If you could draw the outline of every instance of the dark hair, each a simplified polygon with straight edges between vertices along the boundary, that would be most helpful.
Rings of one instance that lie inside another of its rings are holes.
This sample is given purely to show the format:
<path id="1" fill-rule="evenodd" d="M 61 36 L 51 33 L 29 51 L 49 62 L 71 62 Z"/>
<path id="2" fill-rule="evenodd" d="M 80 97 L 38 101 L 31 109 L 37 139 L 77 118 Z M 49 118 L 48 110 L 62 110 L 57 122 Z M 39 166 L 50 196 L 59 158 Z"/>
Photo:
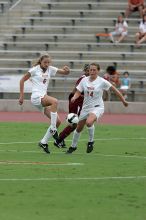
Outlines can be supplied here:
<path id="1" fill-rule="evenodd" d="M 89 64 L 85 64 L 83 68 L 84 72 L 85 71 L 89 69 Z"/>
<path id="2" fill-rule="evenodd" d="M 51 58 L 49 54 L 45 53 L 46 54 L 42 54 L 33 66 L 36 66 L 41 64 L 42 60 L 46 58 L 50 59 L 50 63 L 51 62 Z"/>
<path id="3" fill-rule="evenodd" d="M 97 70 L 100 70 L 100 65 L 96 63 L 90 63 L 89 68 L 91 65 L 96 66 Z"/>
<path id="4" fill-rule="evenodd" d="M 106 72 L 108 72 L 111 76 L 114 72 L 115 74 L 116 69 L 115 66 L 108 66 L 106 70 Z"/>
<path id="5" fill-rule="evenodd" d="M 124 20 L 121 21 L 123 22 L 119 21 L 119 17 L 122 17 L 120 18 L 124 19 L 122 15 L 119 15 L 117 19 L 117 23 L 121 23 L 123 24 L 124 22 Z"/>
<path id="6" fill-rule="evenodd" d="M 122 74 L 125 75 L 126 73 L 129 77 L 129 73 L 130 72 L 126 71 Z"/>

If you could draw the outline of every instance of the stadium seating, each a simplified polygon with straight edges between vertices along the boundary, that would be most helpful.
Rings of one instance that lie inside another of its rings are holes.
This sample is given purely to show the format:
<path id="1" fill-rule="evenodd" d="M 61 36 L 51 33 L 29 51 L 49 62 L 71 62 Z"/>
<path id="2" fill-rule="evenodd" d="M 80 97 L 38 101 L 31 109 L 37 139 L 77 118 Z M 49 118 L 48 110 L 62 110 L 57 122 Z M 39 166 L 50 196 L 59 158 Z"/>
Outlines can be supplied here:
<path id="1" fill-rule="evenodd" d="M 132 86 L 129 92 L 132 101 L 142 101 L 140 93 L 142 93 L 143 102 L 146 100 L 145 82 L 146 62 L 145 63 L 146 54 L 145 50 L 146 44 L 143 44 L 141 48 L 135 48 L 135 33 L 137 32 L 140 19 L 137 13 L 132 14 L 128 20 L 129 28 L 129 34 L 127 38 L 123 43 L 116 45 L 112 44 L 107 37 L 96 37 L 96 33 L 108 33 L 114 29 L 114 25 L 118 15 L 124 13 L 127 4 L 127 0 L 120 2 L 113 0 L 109 1 L 105 0 L 90 0 L 90 2 L 82 0 L 78 1 L 65 0 L 61 1 L 39 0 L 29 0 L 26 5 L 21 5 L 21 3 L 10 11 L 9 10 L 4 12 L 3 21 L 0 22 L 1 27 L 0 46 L 0 75 L 5 74 L 21 74 L 27 70 L 35 59 L 44 51 L 48 51 L 52 57 L 54 66 L 62 67 L 65 63 L 71 67 L 71 74 L 66 79 L 57 77 L 51 81 L 57 80 L 49 88 L 52 95 L 59 95 L 59 98 L 65 98 L 74 85 L 75 80 L 81 75 L 83 64 L 97 61 L 101 66 L 101 75 L 104 73 L 107 66 L 112 65 L 116 66 L 119 72 L 129 71 L 132 82 Z M 64 80 L 67 80 L 66 89 L 64 89 Z M 65 90 L 66 95 L 63 94 Z"/>

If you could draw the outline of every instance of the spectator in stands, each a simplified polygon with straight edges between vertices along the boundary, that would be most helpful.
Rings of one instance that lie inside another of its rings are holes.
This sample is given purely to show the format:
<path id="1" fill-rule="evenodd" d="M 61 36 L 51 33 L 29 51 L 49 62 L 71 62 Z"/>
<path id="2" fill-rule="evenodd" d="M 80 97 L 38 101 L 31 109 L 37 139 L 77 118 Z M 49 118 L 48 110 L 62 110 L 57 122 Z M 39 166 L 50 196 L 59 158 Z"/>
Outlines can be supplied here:
<path id="1" fill-rule="evenodd" d="M 69 70 L 68 66 L 65 66 L 61 69 L 51 66 L 51 59 L 49 55 L 45 54 L 41 56 L 40 57 L 34 66 L 28 70 L 28 72 L 21 78 L 20 83 L 20 91 L 19 104 L 22 105 L 24 101 L 24 82 L 31 78 L 32 84 L 32 91 L 31 100 L 32 104 L 45 114 L 51 121 L 51 124 L 46 133 L 42 139 L 39 143 L 39 145 L 46 153 L 50 153 L 49 149 L 48 148 L 48 141 L 52 134 L 55 140 L 58 136 L 56 125 L 58 127 L 60 123 L 60 121 L 57 114 L 57 110 L 58 100 L 55 98 L 47 95 L 47 90 L 50 76 L 55 76 L 56 72 L 57 73 L 65 75 L 69 74 Z"/>
<path id="2" fill-rule="evenodd" d="M 128 0 L 128 5 L 126 9 L 125 15 L 125 19 L 126 17 L 127 19 L 132 12 L 139 11 L 140 16 L 142 19 L 143 15 L 144 4 L 144 0 Z"/>
<path id="3" fill-rule="evenodd" d="M 112 82 L 110 83 L 116 87 L 119 87 L 120 85 L 120 73 L 116 70 L 115 66 L 108 66 L 106 70 L 106 72 L 103 77 L 105 79 L 110 82 Z"/>
<path id="4" fill-rule="evenodd" d="M 126 70 L 123 74 L 123 76 L 121 80 L 121 83 L 120 90 L 122 94 L 125 99 L 125 101 L 128 97 L 127 92 L 131 85 L 131 80 L 129 76 L 129 72 L 127 71 Z"/>
<path id="5" fill-rule="evenodd" d="M 82 75 L 80 76 L 75 85 L 75 86 L 72 91 L 69 95 L 69 113 L 73 113 L 78 114 L 79 117 L 81 110 L 83 102 L 84 97 L 83 94 L 77 99 L 76 100 L 73 104 L 71 101 L 72 96 L 73 98 L 75 91 L 76 93 L 76 87 L 84 77 L 89 76 L 89 64 L 85 64 L 84 66 Z M 59 135 L 59 137 L 56 141 L 55 139 L 54 145 L 58 147 L 65 147 L 65 144 L 64 139 L 70 135 L 70 133 L 74 131 L 76 127 L 76 125 L 70 126 L 69 124 L 68 127 L 67 125 Z"/>
<path id="6" fill-rule="evenodd" d="M 117 43 L 116 44 L 121 42 L 125 39 L 128 34 L 128 25 L 126 21 L 124 21 L 124 19 L 122 15 L 120 15 L 120 17 L 119 15 L 115 25 L 115 30 L 112 32 L 111 32 L 109 37 L 111 42 L 113 43 Z M 118 37 L 116 41 L 114 39 L 115 35 L 116 36 Z"/>
<path id="7" fill-rule="evenodd" d="M 90 153 L 93 151 L 94 145 L 94 134 L 95 130 L 94 123 L 103 115 L 104 111 L 104 105 L 102 97 L 103 93 L 103 90 L 107 90 L 111 89 L 115 93 L 117 97 L 119 97 L 125 107 L 128 106 L 128 103 L 124 98 L 117 88 L 112 85 L 111 83 L 99 76 L 100 67 L 97 63 L 94 63 L 90 64 L 89 72 L 89 76 L 83 78 L 76 88 L 77 89 L 74 95 L 71 100 L 73 104 L 77 98 L 79 98 L 84 91 L 84 99 L 82 108 L 81 113 L 79 117 L 79 122 L 75 131 L 74 132 L 71 146 L 69 148 L 66 153 L 69 154 L 73 153 L 77 148 L 77 145 L 79 140 L 80 134 L 82 131 L 85 125 L 87 126 L 88 130 L 89 137 L 86 150 L 86 153 Z"/>
<path id="8" fill-rule="evenodd" d="M 106 70 L 106 72 L 103 76 L 103 78 L 110 82 L 111 84 L 118 88 L 120 85 L 120 73 L 117 71 L 116 70 L 115 66 L 108 66 Z M 109 89 L 108 91 L 104 91 L 103 94 L 103 99 L 104 101 L 108 101 L 110 100 L 110 96 L 111 96 Z"/>
<path id="9" fill-rule="evenodd" d="M 146 13 L 143 17 L 142 21 L 140 23 L 139 28 L 139 32 L 136 33 L 136 45 L 139 46 L 140 46 L 140 44 L 144 42 L 145 40 L 146 42 Z"/>

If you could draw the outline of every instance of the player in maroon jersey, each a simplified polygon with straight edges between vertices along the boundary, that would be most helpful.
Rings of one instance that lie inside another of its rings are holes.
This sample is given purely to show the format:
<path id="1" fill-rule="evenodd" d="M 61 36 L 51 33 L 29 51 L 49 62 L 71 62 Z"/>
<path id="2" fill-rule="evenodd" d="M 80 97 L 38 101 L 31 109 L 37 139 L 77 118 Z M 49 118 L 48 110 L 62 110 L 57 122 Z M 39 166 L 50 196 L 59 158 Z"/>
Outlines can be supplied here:
<path id="1" fill-rule="evenodd" d="M 84 97 L 83 94 L 77 99 L 76 100 L 73 104 L 71 101 L 72 96 L 73 98 L 75 91 L 76 93 L 76 87 L 80 82 L 83 78 L 89 75 L 89 64 L 85 64 L 83 69 L 83 73 L 79 79 L 77 81 L 75 85 L 75 86 L 72 91 L 69 95 L 69 113 L 74 113 L 78 115 L 79 116 L 81 111 Z M 71 126 L 71 125 L 66 126 L 63 130 L 59 135 L 59 136 L 58 140 L 55 140 L 54 145 L 60 148 L 63 147 L 65 147 L 65 144 L 64 139 L 70 135 L 70 133 L 74 131 L 76 127 L 76 124 Z"/>

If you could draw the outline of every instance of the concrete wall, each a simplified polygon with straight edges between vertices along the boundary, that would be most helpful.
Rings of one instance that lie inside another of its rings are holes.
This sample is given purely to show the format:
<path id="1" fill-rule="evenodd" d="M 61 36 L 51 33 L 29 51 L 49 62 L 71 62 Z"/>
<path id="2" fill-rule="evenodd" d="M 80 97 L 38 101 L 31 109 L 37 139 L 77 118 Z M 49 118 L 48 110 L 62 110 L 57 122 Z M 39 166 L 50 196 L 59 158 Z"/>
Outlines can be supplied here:
<path id="1" fill-rule="evenodd" d="M 128 107 L 122 106 L 124 105 L 120 102 L 105 102 L 105 112 L 107 113 L 124 114 L 122 113 L 127 114 L 146 114 L 146 103 L 142 102 L 129 102 L 129 106 Z"/>
<path id="2" fill-rule="evenodd" d="M 105 102 L 105 112 L 108 113 L 118 113 L 123 114 L 121 113 L 130 114 L 146 114 L 146 103 L 140 102 L 131 102 L 127 108 L 124 107 L 121 102 Z M 25 101 L 22 107 L 18 104 L 18 100 L 1 99 L 0 102 L 0 111 L 7 111 L 5 112 L 12 111 L 18 112 L 21 111 L 23 112 L 28 111 L 37 111 L 37 109 L 33 106 L 32 105 L 30 101 L 26 100 Z M 66 101 L 61 101 L 60 99 L 59 104 L 59 109 L 57 109 L 61 112 L 68 112 L 68 102 Z"/>

